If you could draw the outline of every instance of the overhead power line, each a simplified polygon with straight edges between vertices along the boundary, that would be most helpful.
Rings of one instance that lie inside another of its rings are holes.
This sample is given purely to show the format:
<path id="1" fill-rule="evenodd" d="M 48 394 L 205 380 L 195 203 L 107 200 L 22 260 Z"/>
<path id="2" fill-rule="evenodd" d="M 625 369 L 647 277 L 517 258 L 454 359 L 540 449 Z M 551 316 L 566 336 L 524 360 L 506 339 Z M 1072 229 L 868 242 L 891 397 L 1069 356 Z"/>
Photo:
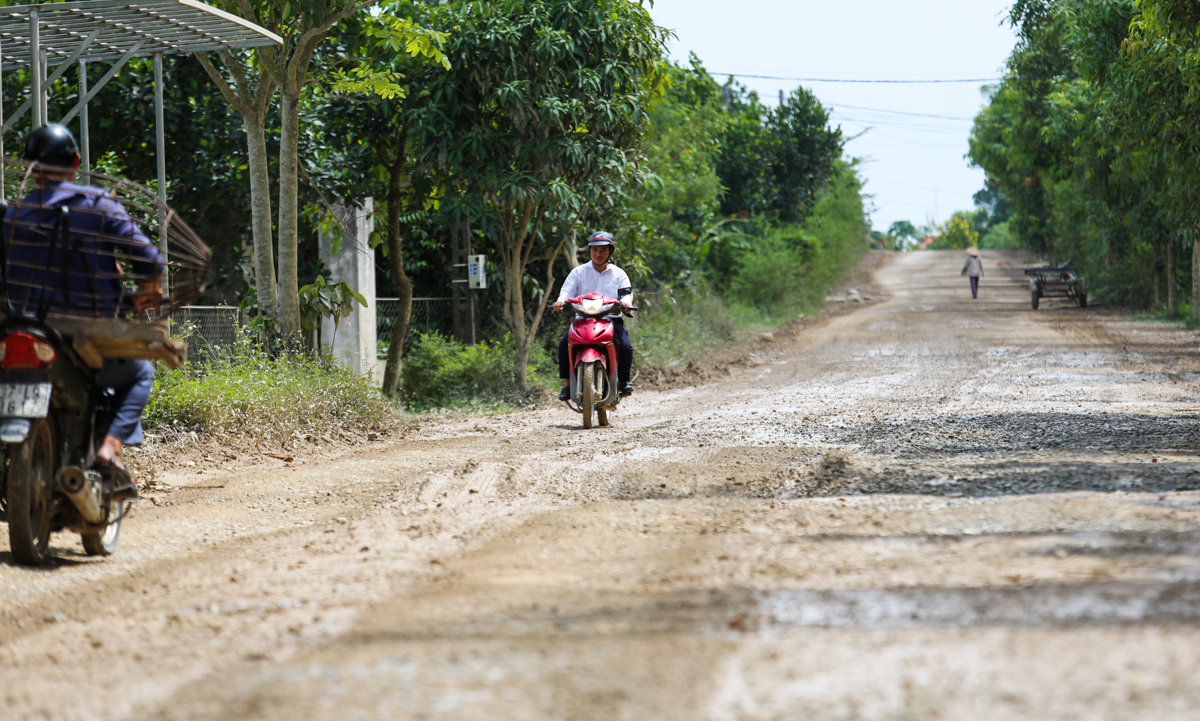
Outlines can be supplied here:
<path id="1" fill-rule="evenodd" d="M 974 119 L 958 116 L 950 116 L 907 112 L 864 107 L 840 104 L 836 103 L 828 103 L 827 105 L 835 110 L 842 108 L 873 112 L 900 115 L 970 122 Z"/>
<path id="2" fill-rule="evenodd" d="M 947 79 L 913 79 L 909 80 L 875 79 L 842 79 L 787 77 L 777 76 L 713 72 L 710 74 L 719 76 L 723 75 L 741 78 L 765 79 L 804 82 L 843 83 L 906 84 L 970 83 L 999 82 L 1002 78 Z"/>

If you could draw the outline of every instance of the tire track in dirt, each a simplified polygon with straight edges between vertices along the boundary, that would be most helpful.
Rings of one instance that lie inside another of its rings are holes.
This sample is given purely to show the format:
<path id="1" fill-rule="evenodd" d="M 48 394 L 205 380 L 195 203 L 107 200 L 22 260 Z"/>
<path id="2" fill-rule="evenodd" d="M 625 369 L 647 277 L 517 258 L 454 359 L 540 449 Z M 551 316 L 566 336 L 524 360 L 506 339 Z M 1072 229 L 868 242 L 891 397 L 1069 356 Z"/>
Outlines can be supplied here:
<path id="1" fill-rule="evenodd" d="M 1030 310 L 1016 255 L 984 252 L 988 270 L 980 301 L 971 301 L 955 254 L 907 254 L 876 274 L 891 299 L 819 322 L 755 351 L 758 358 L 713 385 L 637 395 L 617 413 L 614 428 L 584 432 L 558 407 L 510 416 L 432 419 L 414 437 L 374 449 L 370 457 L 232 479 L 224 490 L 177 491 L 178 504 L 134 517 L 120 555 L 103 564 L 77 560 L 46 573 L 1 566 L 0 715 L 27 718 L 273 719 L 278 718 L 496 719 L 1066 718 L 1166 718 L 1199 700 L 1191 680 L 1200 667 L 1193 599 L 1200 587 L 1200 510 L 1197 406 L 1199 369 L 1188 332 L 1136 323 L 1103 308 Z M 207 544 L 193 540 L 205 523 L 224 528 Z"/>

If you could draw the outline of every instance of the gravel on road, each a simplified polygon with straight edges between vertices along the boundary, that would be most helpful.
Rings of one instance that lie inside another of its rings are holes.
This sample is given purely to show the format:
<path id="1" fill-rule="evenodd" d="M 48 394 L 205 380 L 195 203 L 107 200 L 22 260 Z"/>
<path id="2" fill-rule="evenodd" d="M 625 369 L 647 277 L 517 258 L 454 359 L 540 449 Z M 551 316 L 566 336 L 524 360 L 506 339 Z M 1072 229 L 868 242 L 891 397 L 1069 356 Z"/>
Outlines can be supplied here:
<path id="1" fill-rule="evenodd" d="M 1082 309 L 1052 299 L 1031 311 L 1019 252 L 987 251 L 980 300 L 971 300 L 957 252 L 896 254 L 875 273 L 874 300 L 766 339 L 743 363 L 727 363 L 704 385 L 638 393 L 616 413 L 613 428 L 582 431 L 578 417 L 559 406 L 508 415 L 432 417 L 404 434 L 357 447 L 352 455 L 288 467 L 236 468 L 222 476 L 170 473 L 126 523 L 117 555 L 96 562 L 66 536 L 56 537 L 58 560 L 50 569 L 19 569 L 0 540 L 0 718 L 9 719 L 877 719 L 1200 719 L 1200 370 L 1195 333 L 1098 306 Z"/>

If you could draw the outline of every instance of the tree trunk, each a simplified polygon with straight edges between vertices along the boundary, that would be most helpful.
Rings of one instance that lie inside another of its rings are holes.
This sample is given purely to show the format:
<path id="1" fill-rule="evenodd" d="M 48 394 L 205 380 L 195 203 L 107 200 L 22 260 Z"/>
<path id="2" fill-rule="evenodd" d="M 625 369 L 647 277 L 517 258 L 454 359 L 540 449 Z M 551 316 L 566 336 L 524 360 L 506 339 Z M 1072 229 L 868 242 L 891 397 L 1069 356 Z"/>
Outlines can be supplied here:
<path id="1" fill-rule="evenodd" d="M 281 138 L 280 145 L 278 247 L 279 267 L 279 323 L 284 340 L 294 342 L 300 337 L 301 332 L 298 287 L 298 166 L 299 104 L 300 87 L 292 85 L 281 86 Z"/>
<path id="2" fill-rule="evenodd" d="M 528 393 L 527 366 L 530 350 L 528 343 L 529 336 L 525 324 L 522 285 L 524 270 L 519 261 L 506 263 L 505 273 L 506 279 L 506 303 L 508 307 L 508 314 L 511 319 L 510 325 L 516 350 L 515 382 L 519 391 L 523 394 Z"/>
<path id="3" fill-rule="evenodd" d="M 270 195 L 269 162 L 265 139 L 266 117 L 276 89 L 274 81 L 265 73 L 258 73 L 253 82 L 239 62 L 227 51 L 220 51 L 219 55 L 235 81 L 236 90 L 228 84 L 206 53 L 195 53 L 195 57 L 225 98 L 242 116 L 247 139 L 251 192 L 252 228 L 255 282 L 260 314 L 278 322 L 278 297 L 274 258 L 274 241 Z"/>
<path id="4" fill-rule="evenodd" d="M 253 250 L 256 289 L 260 314 L 270 319 L 278 321 L 278 301 L 274 259 L 272 217 L 270 196 L 268 159 L 265 138 L 265 124 L 262 117 L 250 114 L 243 116 L 247 139 L 251 195 Z"/>
<path id="5" fill-rule="evenodd" d="M 1176 245 L 1173 239 L 1168 239 L 1166 250 L 1167 259 L 1166 276 L 1167 304 L 1169 312 L 1173 315 L 1177 313 L 1178 309 L 1178 289 L 1177 274 Z"/>
<path id="6" fill-rule="evenodd" d="M 403 350 L 411 320 L 412 296 L 412 283 L 404 267 L 400 217 L 402 210 L 401 188 L 407 160 L 407 132 L 401 132 L 395 157 L 389 165 L 387 246 L 392 275 L 399 301 L 399 309 L 393 328 L 381 391 L 388 395 L 393 395 L 399 390 L 403 363 Z"/>
<path id="7" fill-rule="evenodd" d="M 576 236 L 577 230 L 574 224 L 567 236 L 568 240 L 564 247 L 564 253 L 567 263 L 568 271 L 581 264 L 578 259 L 578 248 L 576 240 Z"/>
<path id="8" fill-rule="evenodd" d="M 1192 315 L 1194 320 L 1200 321 L 1200 228 L 1197 228 L 1193 237 L 1192 262 Z"/>

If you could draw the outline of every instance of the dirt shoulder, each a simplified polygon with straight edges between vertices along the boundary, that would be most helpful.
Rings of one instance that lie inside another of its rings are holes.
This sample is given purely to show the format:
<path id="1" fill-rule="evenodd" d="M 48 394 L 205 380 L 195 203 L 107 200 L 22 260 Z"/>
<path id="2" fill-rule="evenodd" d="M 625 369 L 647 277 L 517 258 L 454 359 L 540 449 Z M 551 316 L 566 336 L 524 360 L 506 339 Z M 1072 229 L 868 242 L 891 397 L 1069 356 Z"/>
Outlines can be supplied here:
<path id="1" fill-rule="evenodd" d="M 694 361 L 678 366 L 652 364 L 638 367 L 637 386 L 658 390 L 670 390 L 697 386 L 733 377 L 737 372 L 762 364 L 766 356 L 793 342 L 805 331 L 818 327 L 834 319 L 882 302 L 888 298 L 887 289 L 875 281 L 875 274 L 894 260 L 898 254 L 888 251 L 870 251 L 842 284 L 829 295 L 823 309 L 816 314 L 803 315 L 774 329 L 744 334 L 747 339 L 735 347 L 727 349 L 715 349 L 701 361 Z"/>

